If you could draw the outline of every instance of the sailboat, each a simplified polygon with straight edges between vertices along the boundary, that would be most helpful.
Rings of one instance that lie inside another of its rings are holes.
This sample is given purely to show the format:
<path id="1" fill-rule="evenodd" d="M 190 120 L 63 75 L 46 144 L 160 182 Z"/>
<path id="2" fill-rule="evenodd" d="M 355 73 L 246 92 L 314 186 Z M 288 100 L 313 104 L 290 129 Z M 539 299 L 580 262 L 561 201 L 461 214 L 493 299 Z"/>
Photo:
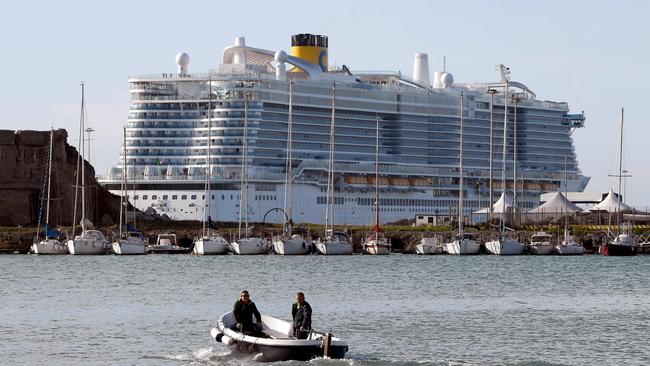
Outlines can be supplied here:
<path id="1" fill-rule="evenodd" d="M 41 195 L 41 205 L 39 209 L 39 226 L 35 240 L 31 247 L 31 251 L 35 254 L 67 254 L 67 248 L 58 239 L 54 237 L 55 232 L 50 231 L 49 224 L 50 203 L 51 187 L 52 156 L 53 152 L 53 136 L 54 130 L 51 128 L 50 139 L 50 144 L 48 153 L 47 172 L 46 178 L 47 184 L 47 192 L 43 192 Z M 42 206 L 44 198 L 46 202 L 46 210 L 44 232 L 44 239 L 41 241 L 39 236 L 40 232 Z"/>
<path id="2" fill-rule="evenodd" d="M 486 250 L 491 254 L 500 255 L 519 255 L 523 253 L 525 246 L 518 241 L 507 237 L 506 232 L 505 217 L 504 219 L 505 211 L 500 214 L 500 230 L 499 237 L 496 239 L 485 243 Z M 507 132 L 508 110 L 507 106 L 508 90 L 508 84 L 506 79 L 506 83 L 504 99 L 504 127 L 502 159 L 502 186 L 504 199 L 506 196 L 506 161 L 507 139 Z"/>
<path id="3" fill-rule="evenodd" d="M 480 244 L 476 242 L 474 236 L 470 233 L 464 232 L 464 212 L 463 208 L 464 200 L 464 185 L 463 154 L 464 148 L 463 144 L 464 111 L 464 95 L 461 91 L 460 98 L 460 142 L 459 151 L 459 189 L 458 212 L 458 226 L 459 230 L 453 241 L 445 244 L 445 251 L 450 254 L 457 255 L 469 255 L 478 254 L 480 249 Z"/>
<path id="4" fill-rule="evenodd" d="M 109 242 L 101 231 L 97 230 L 87 229 L 93 225 L 85 216 L 85 188 L 86 184 L 85 177 L 85 146 L 84 142 L 85 122 L 85 93 L 84 84 L 82 81 L 81 86 L 81 111 L 79 135 L 79 152 L 77 165 L 75 193 L 75 201 L 73 225 L 73 236 L 75 229 L 76 221 L 77 195 L 80 183 L 81 189 L 81 209 L 82 215 L 80 223 L 82 230 L 80 234 L 67 241 L 68 253 L 75 255 L 93 255 L 106 254 L 109 247 Z M 81 176 L 79 176 L 79 170 L 81 170 Z"/>
<path id="5" fill-rule="evenodd" d="M 619 196 L 617 212 L 617 233 L 612 240 L 604 245 L 601 249 L 603 255 L 608 256 L 634 256 L 638 254 L 639 246 L 635 243 L 632 231 L 632 226 L 630 222 L 622 223 L 621 218 L 621 202 L 623 198 Z M 622 186 L 623 170 L 622 172 L 623 149 L 624 114 L 624 107 L 621 110 L 620 136 L 619 149 L 619 171 L 617 176 L 618 178 L 618 191 L 620 195 Z M 611 237 L 614 234 L 609 233 Z"/>
<path id="6" fill-rule="evenodd" d="M 575 241 L 574 237 L 569 234 L 568 225 L 568 211 L 567 207 L 568 203 L 568 188 L 567 159 L 565 155 L 565 174 L 564 178 L 565 190 L 565 206 L 564 229 L 564 236 L 563 241 L 555 246 L 555 250 L 558 254 L 563 255 L 583 255 L 585 251 L 584 247 L 579 243 Z"/>
<path id="7" fill-rule="evenodd" d="M 303 255 L 312 253 L 312 243 L 310 239 L 306 239 L 301 235 L 297 233 L 293 233 L 292 204 L 292 143 L 293 133 L 292 129 L 293 119 L 293 82 L 289 81 L 289 99 L 287 145 L 287 153 L 285 183 L 285 200 L 284 204 L 285 220 L 283 227 L 283 235 L 272 238 L 273 251 L 277 254 L 282 255 Z"/>
<path id="8" fill-rule="evenodd" d="M 380 227 L 379 216 L 380 207 L 379 186 L 379 118 L 377 115 L 376 124 L 376 134 L 375 175 L 375 223 L 372 234 L 366 238 L 362 246 L 363 251 L 368 254 L 376 254 L 386 255 L 392 253 L 392 246 L 390 240 L 383 235 L 383 231 Z"/>
<path id="9" fill-rule="evenodd" d="M 126 211 L 128 206 L 127 171 L 127 165 L 126 134 L 126 128 L 123 129 L 123 172 L 122 193 L 120 197 L 119 238 L 116 242 L 112 243 L 112 252 L 118 255 L 142 255 L 146 254 L 146 242 L 142 234 L 134 230 L 129 230 L 127 215 Z"/>
<path id="10" fill-rule="evenodd" d="M 229 245 L 225 238 L 218 234 L 210 231 L 210 226 L 206 227 L 206 212 L 204 212 L 202 220 L 202 232 L 201 237 L 194 241 L 193 254 L 198 255 L 208 255 L 227 254 Z M 208 118 L 208 131 L 207 154 L 207 170 L 205 175 L 204 194 L 205 199 L 204 210 L 207 208 L 207 218 L 211 218 L 211 202 L 210 187 L 212 167 L 211 162 L 211 118 L 212 110 L 211 106 L 212 92 L 212 80 L 209 81 Z"/>
<path id="11" fill-rule="evenodd" d="M 244 115 L 243 138 L 243 154 L 241 174 L 240 191 L 239 216 L 238 233 L 237 239 L 230 244 L 230 249 L 234 254 L 243 255 L 265 254 L 269 252 L 270 248 L 270 243 L 260 235 L 260 237 L 252 237 L 249 235 L 250 227 L 249 229 L 248 213 L 249 209 L 248 200 L 248 113 L 248 94 L 244 101 Z M 242 220 L 245 220 L 245 228 L 244 235 L 242 235 Z"/>
<path id="12" fill-rule="evenodd" d="M 330 132 L 330 145 L 328 167 L 328 175 L 325 219 L 325 231 L 323 236 L 316 241 L 315 246 L 318 253 L 325 255 L 348 255 L 353 253 L 354 249 L 349 237 L 347 233 L 334 231 L 333 216 L 334 192 L 334 156 L 335 134 L 335 105 L 336 85 L 334 82 L 332 90 L 332 108 Z"/>

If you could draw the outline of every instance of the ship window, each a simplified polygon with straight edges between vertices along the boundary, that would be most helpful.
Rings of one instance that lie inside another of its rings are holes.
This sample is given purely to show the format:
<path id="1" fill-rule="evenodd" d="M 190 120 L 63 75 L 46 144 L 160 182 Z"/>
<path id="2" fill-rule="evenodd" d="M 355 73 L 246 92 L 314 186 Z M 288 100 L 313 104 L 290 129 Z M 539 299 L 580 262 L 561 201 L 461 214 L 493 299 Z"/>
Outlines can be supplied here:
<path id="1" fill-rule="evenodd" d="M 233 200 L 233 195 L 230 195 L 230 200 Z"/>
<path id="2" fill-rule="evenodd" d="M 187 195 L 182 195 L 181 198 L 182 200 L 186 200 L 187 199 Z"/>
<path id="3" fill-rule="evenodd" d="M 206 198 L 205 193 L 203 196 L 202 194 L 202 199 L 205 200 L 205 196 Z"/>
<path id="4" fill-rule="evenodd" d="M 148 195 L 143 195 L 142 198 L 143 200 L 147 200 L 148 199 Z"/>
<path id="5" fill-rule="evenodd" d="M 212 194 L 211 199 L 215 199 L 215 195 L 213 195 Z"/>
<path id="6" fill-rule="evenodd" d="M 165 200 L 169 199 L 168 198 L 168 195 L 163 195 L 162 199 Z"/>
<path id="7" fill-rule="evenodd" d="M 191 199 L 194 200 L 198 197 L 195 195 L 191 195 Z"/>
<path id="8" fill-rule="evenodd" d="M 134 200 L 138 200 L 138 195 L 134 195 Z"/>
<path id="9" fill-rule="evenodd" d="M 172 200 L 177 200 L 177 195 L 172 195 Z"/>
<path id="10" fill-rule="evenodd" d="M 155 200 L 157 199 L 157 195 L 152 195 L 152 199 Z"/>

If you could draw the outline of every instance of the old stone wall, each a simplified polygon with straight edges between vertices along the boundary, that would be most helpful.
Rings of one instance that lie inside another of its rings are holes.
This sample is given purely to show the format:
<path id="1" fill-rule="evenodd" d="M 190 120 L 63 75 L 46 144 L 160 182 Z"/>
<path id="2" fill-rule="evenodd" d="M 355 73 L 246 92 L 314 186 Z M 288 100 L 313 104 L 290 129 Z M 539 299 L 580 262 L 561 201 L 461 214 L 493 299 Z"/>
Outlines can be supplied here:
<path id="1" fill-rule="evenodd" d="M 0 226 L 37 225 L 40 202 L 39 197 L 44 185 L 50 136 L 50 131 L 22 131 L 0 130 Z M 75 148 L 67 144 L 67 131 L 60 129 L 54 131 L 54 135 L 50 211 L 50 222 L 53 227 L 63 225 L 72 226 L 75 203 L 75 174 L 77 169 L 78 153 Z M 95 224 L 111 224 L 117 221 L 119 213 L 119 196 L 114 196 L 96 183 L 94 168 L 87 161 L 83 160 L 85 171 L 86 199 L 86 217 Z M 81 213 L 81 200 L 78 196 L 77 213 L 77 222 L 79 222 Z"/>

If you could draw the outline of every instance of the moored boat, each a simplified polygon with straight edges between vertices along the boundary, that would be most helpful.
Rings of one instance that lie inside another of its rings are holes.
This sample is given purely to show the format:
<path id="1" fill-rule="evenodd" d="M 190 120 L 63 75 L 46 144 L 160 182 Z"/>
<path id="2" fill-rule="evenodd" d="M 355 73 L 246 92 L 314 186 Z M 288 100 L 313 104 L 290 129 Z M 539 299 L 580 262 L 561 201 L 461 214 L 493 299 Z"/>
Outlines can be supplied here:
<path id="1" fill-rule="evenodd" d="M 48 152 L 47 169 L 47 175 L 45 176 L 44 187 L 41 197 L 39 211 L 38 229 L 35 240 L 30 249 L 33 254 L 47 254 L 51 255 L 56 254 L 67 254 L 67 247 L 59 241 L 59 233 L 49 229 L 50 198 L 51 190 L 52 155 L 53 153 L 53 140 L 54 132 L 51 128 L 50 137 L 50 143 Z M 44 239 L 40 241 L 40 225 L 42 224 L 41 217 L 44 201 L 46 204 L 46 210 L 44 230 Z"/>
<path id="2" fill-rule="evenodd" d="M 159 234 L 155 245 L 147 245 L 147 252 L 151 254 L 186 254 L 191 252 L 193 248 L 186 247 L 182 247 L 177 245 L 176 235 L 173 232 L 168 234 Z"/>
<path id="3" fill-rule="evenodd" d="M 553 253 L 554 247 L 551 243 L 551 237 L 548 233 L 541 231 L 543 232 L 538 232 L 532 235 L 530 240 L 530 244 L 528 247 L 530 254 L 541 255 L 548 255 Z"/>
<path id="4" fill-rule="evenodd" d="M 422 255 L 443 254 L 444 252 L 444 245 L 440 243 L 440 242 L 437 236 L 433 236 L 435 237 L 430 237 L 422 238 L 420 243 L 415 246 L 416 254 Z"/>
<path id="5" fill-rule="evenodd" d="M 500 236 L 500 237 L 494 240 L 485 243 L 486 250 L 491 254 L 498 255 L 519 255 L 523 254 L 524 250 L 524 245 L 517 240 L 508 238 L 504 236 Z"/>
<path id="6" fill-rule="evenodd" d="M 274 237 L 272 241 L 273 250 L 276 254 L 283 255 L 302 255 L 311 254 L 313 246 L 311 240 L 305 239 L 302 235 L 298 234 L 292 234 L 289 238 L 285 238 L 282 236 Z"/>
<path id="7" fill-rule="evenodd" d="M 270 251 L 271 247 L 269 243 L 265 238 L 261 237 L 244 237 L 230 243 L 230 250 L 233 254 L 242 255 L 253 255 L 266 254 Z"/>
<path id="8" fill-rule="evenodd" d="M 318 253 L 324 255 L 351 255 L 355 251 L 347 233 L 341 232 L 335 232 L 332 230 L 328 230 L 323 238 L 319 238 L 314 244 Z"/>
<path id="9" fill-rule="evenodd" d="M 310 332 L 307 339 L 296 339 L 291 336 L 292 327 L 290 323 L 267 315 L 262 314 L 261 333 L 255 336 L 244 334 L 234 330 L 236 323 L 233 313 L 229 312 L 221 316 L 216 327 L 211 330 L 211 335 L 216 341 L 221 342 L 230 348 L 235 356 L 245 355 L 252 356 L 255 361 L 272 362 L 294 360 L 305 361 L 321 357 L 339 359 L 344 358 L 348 348 L 347 343 L 329 333 Z"/>
<path id="10" fill-rule="evenodd" d="M 474 255 L 479 254 L 480 250 L 480 245 L 475 239 L 473 234 L 465 232 L 456 235 L 455 239 L 451 242 L 445 244 L 445 250 L 448 254 L 455 255 Z"/>

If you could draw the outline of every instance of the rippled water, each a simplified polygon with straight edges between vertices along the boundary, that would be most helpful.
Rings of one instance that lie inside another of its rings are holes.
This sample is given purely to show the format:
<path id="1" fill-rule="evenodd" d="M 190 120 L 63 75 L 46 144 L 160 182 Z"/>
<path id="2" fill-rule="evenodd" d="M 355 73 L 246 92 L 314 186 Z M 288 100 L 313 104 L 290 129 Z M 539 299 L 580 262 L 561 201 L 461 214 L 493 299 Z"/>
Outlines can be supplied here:
<path id="1" fill-rule="evenodd" d="M 650 364 L 650 257 L 611 258 L 598 256 L 569 257 L 425 256 L 406 255 L 329 257 L 233 256 L 207 257 L 153 255 L 142 257 L 102 257 L 6 255 L 0 257 L 0 364 L 117 365 L 232 365 L 253 363 L 234 359 L 226 347 L 213 341 L 208 333 L 219 315 L 230 310 L 242 289 L 248 289 L 261 312 L 288 319 L 295 291 L 302 290 L 313 308 L 315 329 L 331 329 L 351 345 L 347 360 L 312 360 L 315 365 L 527 365 Z M 287 362 L 282 365 L 299 365 L 305 363 Z"/>

